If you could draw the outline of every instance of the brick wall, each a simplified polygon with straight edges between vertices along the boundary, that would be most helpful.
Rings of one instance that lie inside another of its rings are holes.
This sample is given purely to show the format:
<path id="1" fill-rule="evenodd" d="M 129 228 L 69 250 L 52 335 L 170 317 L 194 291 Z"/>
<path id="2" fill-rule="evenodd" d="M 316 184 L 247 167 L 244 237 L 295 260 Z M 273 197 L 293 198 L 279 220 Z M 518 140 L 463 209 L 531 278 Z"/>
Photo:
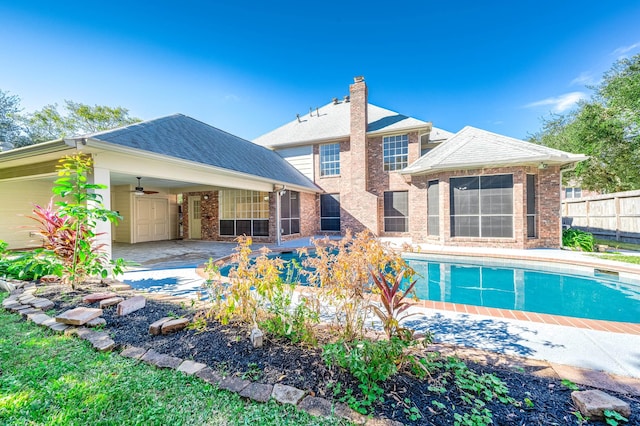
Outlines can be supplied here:
<path id="1" fill-rule="evenodd" d="M 558 167 L 549 167 L 543 170 L 533 167 L 520 166 L 444 172 L 425 176 L 415 176 L 410 180 L 414 191 L 410 193 L 410 229 L 414 242 L 463 246 L 507 247 L 514 248 L 535 248 L 539 247 L 556 248 L 560 246 L 561 219 L 560 212 L 560 172 Z M 450 190 L 449 179 L 453 177 L 491 175 L 496 174 L 513 174 L 514 220 L 514 238 L 451 237 L 450 206 Z M 427 236 L 427 202 L 427 181 L 436 179 L 440 182 L 439 204 L 440 222 L 440 237 Z M 526 224 L 526 174 L 536 174 L 537 192 L 536 200 L 538 219 L 537 238 L 528 238 Z"/>

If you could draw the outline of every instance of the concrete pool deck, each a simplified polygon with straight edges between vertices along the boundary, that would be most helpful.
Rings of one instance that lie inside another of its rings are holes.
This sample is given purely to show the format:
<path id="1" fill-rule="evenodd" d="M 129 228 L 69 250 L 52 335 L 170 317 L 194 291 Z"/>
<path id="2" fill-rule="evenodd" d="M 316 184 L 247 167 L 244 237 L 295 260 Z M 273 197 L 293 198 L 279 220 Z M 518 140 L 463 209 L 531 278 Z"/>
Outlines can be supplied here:
<path id="1" fill-rule="evenodd" d="M 408 325 L 420 330 L 431 330 L 437 342 L 480 349 L 500 354 L 548 362 L 559 377 L 585 384 L 605 383 L 611 376 L 599 375 L 599 371 L 619 376 L 611 383 L 624 383 L 640 392 L 640 381 L 625 378 L 640 378 L 640 324 L 621 323 L 573 319 L 551 315 L 522 313 L 518 311 L 496 310 L 451 304 L 424 306 L 412 307 L 416 315 L 407 320 Z M 204 280 L 195 271 L 196 266 L 203 263 L 210 257 L 218 258 L 232 254 L 235 243 L 227 243 L 180 241 L 170 241 L 129 247 L 123 245 L 114 247 L 114 256 L 138 261 L 142 265 L 126 273 L 123 280 L 136 289 L 193 298 Z M 625 264 L 596 258 L 582 253 L 560 250 L 512 250 L 484 248 L 456 248 L 433 246 L 420 246 L 421 253 L 481 258 L 515 259 L 563 266 L 620 271 L 620 277 L 640 278 L 640 265 Z M 308 239 L 285 242 L 284 248 L 293 248 L 308 245 Z M 390 241 L 398 245 L 404 241 Z"/>

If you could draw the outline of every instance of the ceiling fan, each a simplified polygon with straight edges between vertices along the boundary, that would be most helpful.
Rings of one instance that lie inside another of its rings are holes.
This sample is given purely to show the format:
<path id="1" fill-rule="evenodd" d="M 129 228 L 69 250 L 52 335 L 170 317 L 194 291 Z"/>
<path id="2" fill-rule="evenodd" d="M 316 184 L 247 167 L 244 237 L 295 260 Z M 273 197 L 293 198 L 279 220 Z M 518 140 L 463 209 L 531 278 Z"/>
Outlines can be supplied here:
<path id="1" fill-rule="evenodd" d="M 134 195 L 154 194 L 158 194 L 158 191 L 146 190 L 141 186 L 141 177 L 135 177 L 138 181 L 137 185 L 133 191 Z"/>

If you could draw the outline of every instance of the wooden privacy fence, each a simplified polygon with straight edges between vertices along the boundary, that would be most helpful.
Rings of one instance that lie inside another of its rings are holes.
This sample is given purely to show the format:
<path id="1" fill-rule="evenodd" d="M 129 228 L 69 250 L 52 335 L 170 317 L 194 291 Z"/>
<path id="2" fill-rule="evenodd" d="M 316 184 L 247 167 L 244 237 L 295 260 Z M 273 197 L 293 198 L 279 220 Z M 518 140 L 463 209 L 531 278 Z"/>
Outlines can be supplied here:
<path id="1" fill-rule="evenodd" d="M 572 199 L 566 199 L 562 201 L 562 208 L 563 224 L 589 232 L 597 237 L 635 243 L 640 243 L 640 190 L 630 191 Z"/>

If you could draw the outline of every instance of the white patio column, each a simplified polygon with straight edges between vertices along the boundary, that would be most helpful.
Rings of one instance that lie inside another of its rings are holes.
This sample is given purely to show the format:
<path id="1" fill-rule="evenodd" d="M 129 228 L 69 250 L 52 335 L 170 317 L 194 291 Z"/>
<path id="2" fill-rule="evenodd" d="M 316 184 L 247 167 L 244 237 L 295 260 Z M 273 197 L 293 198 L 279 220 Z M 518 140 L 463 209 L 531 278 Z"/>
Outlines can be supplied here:
<path id="1" fill-rule="evenodd" d="M 102 168 L 94 166 L 93 173 L 88 176 L 88 183 L 106 185 L 106 189 L 95 190 L 96 193 L 102 195 L 102 204 L 104 208 L 111 209 L 110 180 L 110 172 L 107 168 Z M 103 246 L 102 251 L 107 253 L 110 259 L 112 255 L 112 224 L 108 221 L 99 221 L 96 226 L 95 233 L 98 234 L 96 239 L 98 244 L 102 244 Z"/>

